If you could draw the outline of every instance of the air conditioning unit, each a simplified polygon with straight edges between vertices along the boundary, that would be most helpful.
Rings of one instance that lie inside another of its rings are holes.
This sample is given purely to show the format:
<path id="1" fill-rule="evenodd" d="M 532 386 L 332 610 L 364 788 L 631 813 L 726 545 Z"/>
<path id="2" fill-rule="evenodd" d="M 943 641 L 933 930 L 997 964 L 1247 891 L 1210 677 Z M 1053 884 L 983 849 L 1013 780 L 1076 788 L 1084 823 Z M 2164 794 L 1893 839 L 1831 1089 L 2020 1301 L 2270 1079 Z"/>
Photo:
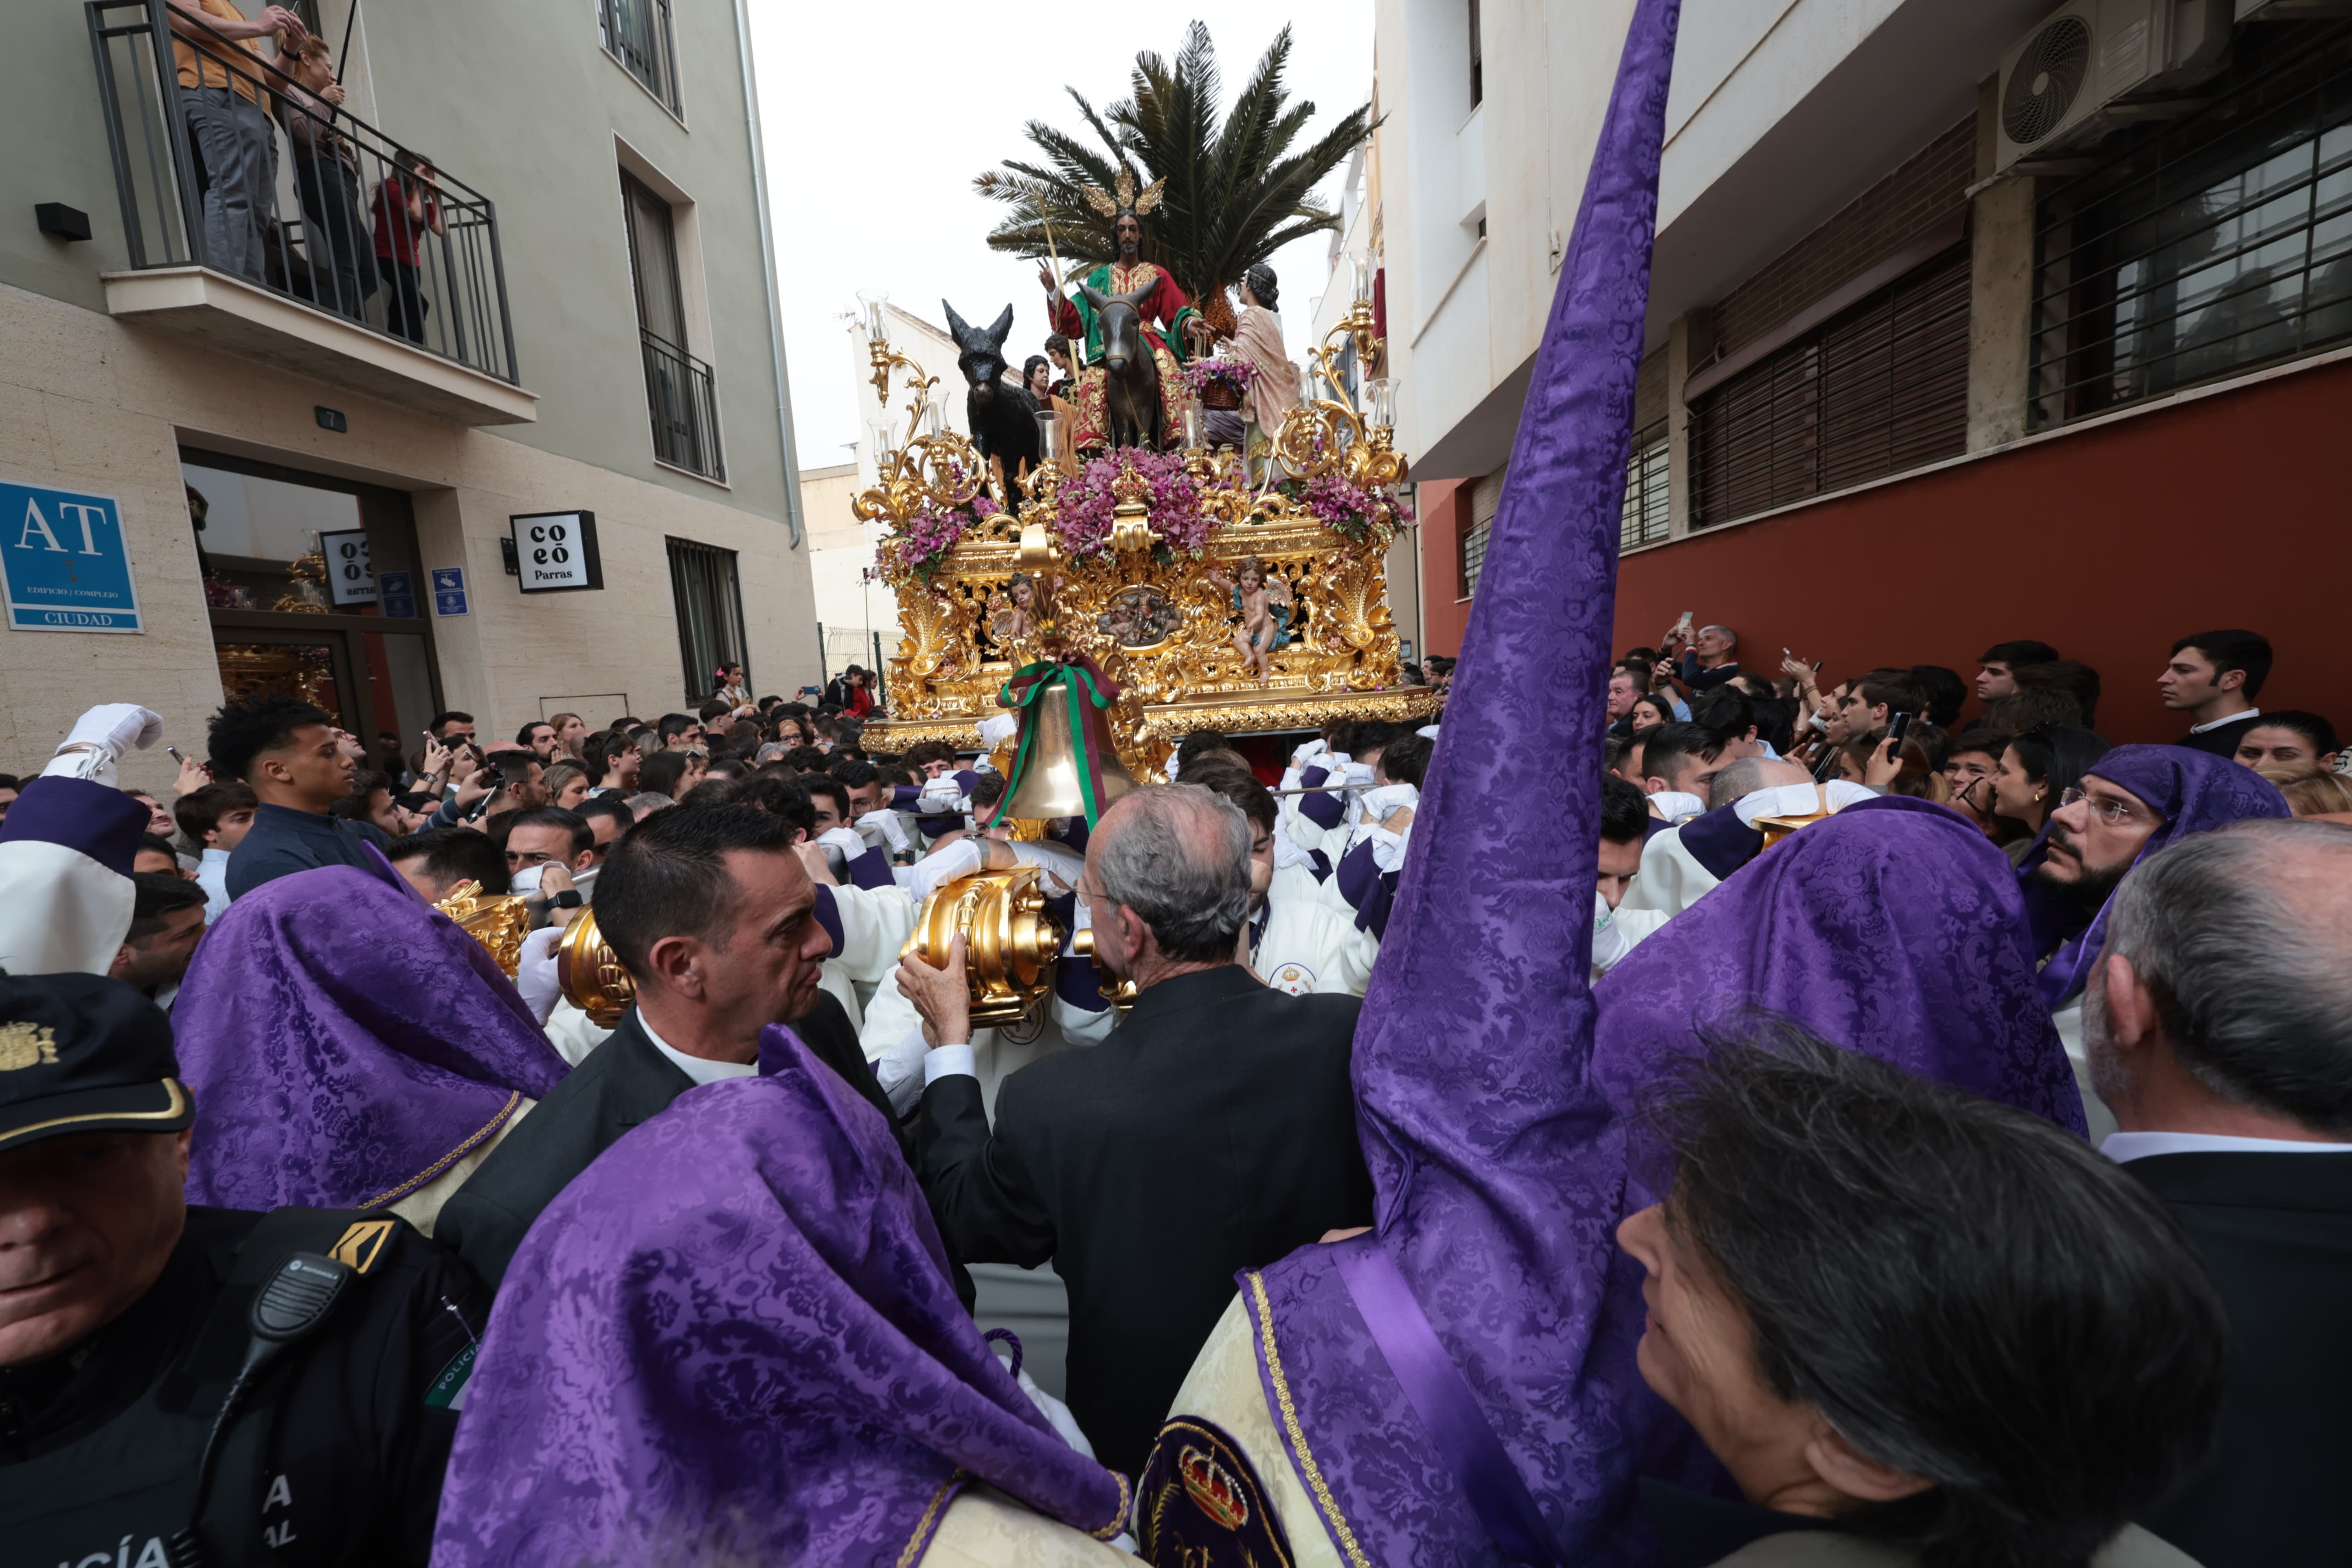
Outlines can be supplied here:
<path id="1" fill-rule="evenodd" d="M 2184 110 L 2194 104 L 2165 98 L 2212 74 L 2223 63 L 2231 28 L 2233 0 L 2075 0 L 2047 17 L 2003 55 L 1999 79 L 1996 169 L 2083 151 L 2122 124 Z"/>

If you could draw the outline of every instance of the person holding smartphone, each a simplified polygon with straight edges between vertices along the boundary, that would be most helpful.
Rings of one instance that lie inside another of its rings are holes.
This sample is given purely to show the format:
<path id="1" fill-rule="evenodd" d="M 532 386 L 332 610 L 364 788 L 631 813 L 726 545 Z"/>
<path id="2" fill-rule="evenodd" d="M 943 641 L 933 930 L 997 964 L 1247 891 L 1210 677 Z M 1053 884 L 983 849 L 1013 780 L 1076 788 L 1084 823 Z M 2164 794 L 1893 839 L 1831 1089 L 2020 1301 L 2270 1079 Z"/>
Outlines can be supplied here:
<path id="1" fill-rule="evenodd" d="M 1678 682 L 1687 690 L 1694 693 L 1727 683 L 1741 673 L 1737 658 L 1738 635 L 1727 626 L 1708 625 L 1692 632 L 1693 613 L 1685 611 L 1681 620 L 1661 638 L 1660 656 L 1668 662 Z"/>

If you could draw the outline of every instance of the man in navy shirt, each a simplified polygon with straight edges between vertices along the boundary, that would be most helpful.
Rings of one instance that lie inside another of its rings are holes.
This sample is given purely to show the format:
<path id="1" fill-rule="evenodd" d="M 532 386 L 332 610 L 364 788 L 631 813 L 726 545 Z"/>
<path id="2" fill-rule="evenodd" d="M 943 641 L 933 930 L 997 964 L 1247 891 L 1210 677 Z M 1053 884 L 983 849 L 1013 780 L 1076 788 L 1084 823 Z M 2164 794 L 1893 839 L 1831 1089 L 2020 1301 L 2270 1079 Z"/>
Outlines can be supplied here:
<path id="1" fill-rule="evenodd" d="M 291 695 L 274 694 L 226 704 L 215 716 L 209 727 L 209 752 L 215 778 L 240 778 L 253 789 L 258 803 L 250 829 L 229 858 L 226 882 L 232 900 L 281 876 L 325 865 L 367 866 L 363 845 L 388 846 L 387 837 L 371 824 L 330 816 L 329 807 L 352 791 L 357 763 L 341 747 L 328 714 Z"/>

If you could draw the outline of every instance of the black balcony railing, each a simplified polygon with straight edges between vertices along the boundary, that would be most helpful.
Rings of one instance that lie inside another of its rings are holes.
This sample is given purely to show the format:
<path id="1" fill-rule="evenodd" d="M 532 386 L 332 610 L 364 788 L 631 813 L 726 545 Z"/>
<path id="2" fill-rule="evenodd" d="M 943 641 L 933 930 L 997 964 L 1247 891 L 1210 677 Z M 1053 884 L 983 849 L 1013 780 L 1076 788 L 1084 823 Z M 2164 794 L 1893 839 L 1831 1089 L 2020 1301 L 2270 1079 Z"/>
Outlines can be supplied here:
<path id="1" fill-rule="evenodd" d="M 725 470 L 718 425 L 712 367 L 653 332 L 640 329 L 655 454 L 664 462 L 714 479 L 724 480 Z"/>
<path id="2" fill-rule="evenodd" d="M 87 14 L 131 268 L 144 269 L 199 265 L 284 295 L 510 384 L 520 383 L 493 203 L 436 163 L 309 90 L 290 73 L 161 0 L 89 0 Z"/>
<path id="3" fill-rule="evenodd" d="M 669 0 L 598 0 L 599 27 L 604 48 L 676 116 L 682 113 Z"/>

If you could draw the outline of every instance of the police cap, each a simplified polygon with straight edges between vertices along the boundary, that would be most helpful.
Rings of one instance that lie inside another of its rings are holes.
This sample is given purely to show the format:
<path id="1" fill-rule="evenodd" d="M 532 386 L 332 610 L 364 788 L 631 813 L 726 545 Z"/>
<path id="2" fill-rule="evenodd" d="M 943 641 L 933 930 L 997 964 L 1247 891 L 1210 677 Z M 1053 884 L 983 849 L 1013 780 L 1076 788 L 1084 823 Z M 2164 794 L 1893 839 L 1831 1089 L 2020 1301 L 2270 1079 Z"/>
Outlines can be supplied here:
<path id="1" fill-rule="evenodd" d="M 177 1132 L 193 1122 L 193 1099 L 180 1080 L 168 1018 L 152 1001 L 128 984 L 100 975 L 62 973 L 31 977 L 0 976 L 0 1152 L 46 1138 L 95 1131 Z"/>

